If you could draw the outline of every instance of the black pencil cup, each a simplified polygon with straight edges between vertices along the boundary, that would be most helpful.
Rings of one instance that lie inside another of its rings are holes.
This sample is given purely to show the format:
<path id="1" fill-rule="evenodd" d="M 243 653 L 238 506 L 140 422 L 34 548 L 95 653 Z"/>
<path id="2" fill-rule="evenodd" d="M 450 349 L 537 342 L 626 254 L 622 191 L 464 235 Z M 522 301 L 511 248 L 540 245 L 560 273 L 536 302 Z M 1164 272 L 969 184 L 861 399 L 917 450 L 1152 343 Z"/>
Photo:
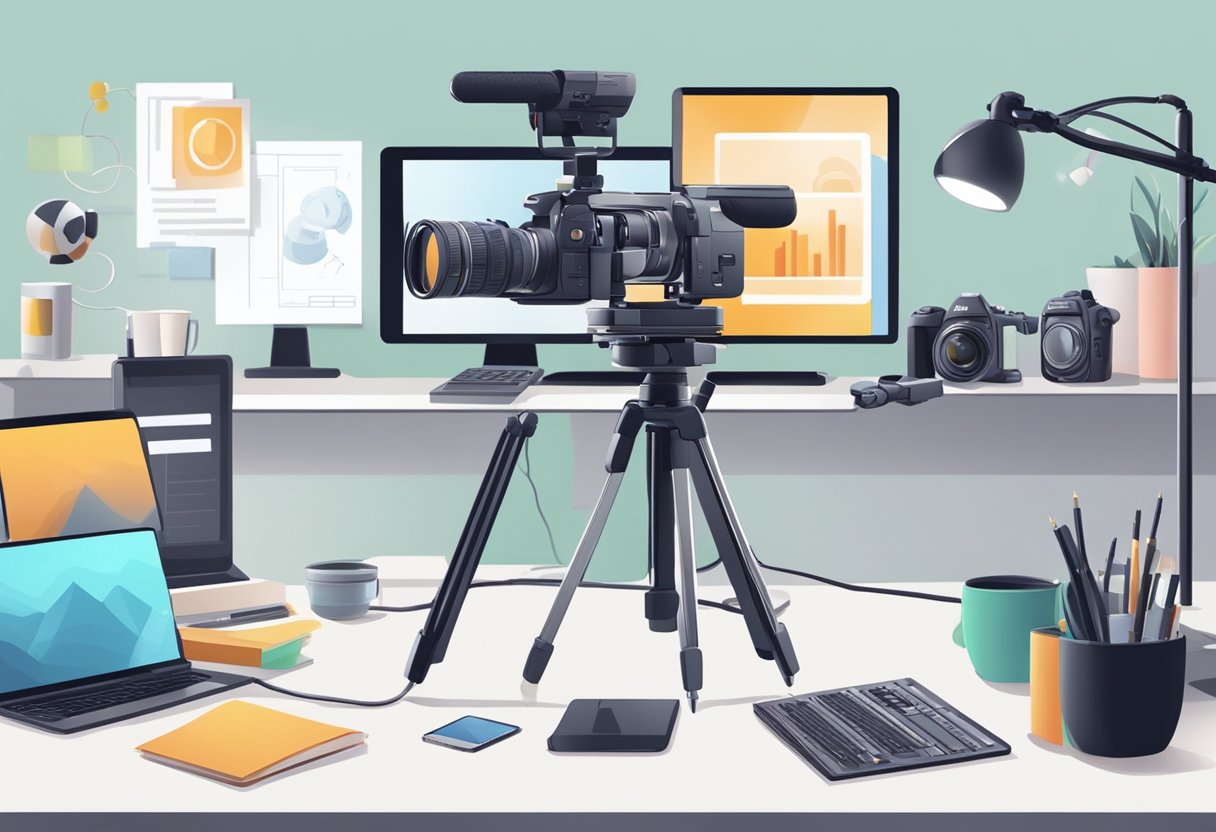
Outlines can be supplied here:
<path id="1" fill-rule="evenodd" d="M 1170 744 L 1179 719 L 1185 687 L 1186 640 L 1181 636 L 1170 640 L 1133 643 L 1110 643 L 1060 639 L 1059 651 L 1062 716 L 1072 744 L 1084 753 L 1107 757 L 1136 757 L 1160 753 Z"/>

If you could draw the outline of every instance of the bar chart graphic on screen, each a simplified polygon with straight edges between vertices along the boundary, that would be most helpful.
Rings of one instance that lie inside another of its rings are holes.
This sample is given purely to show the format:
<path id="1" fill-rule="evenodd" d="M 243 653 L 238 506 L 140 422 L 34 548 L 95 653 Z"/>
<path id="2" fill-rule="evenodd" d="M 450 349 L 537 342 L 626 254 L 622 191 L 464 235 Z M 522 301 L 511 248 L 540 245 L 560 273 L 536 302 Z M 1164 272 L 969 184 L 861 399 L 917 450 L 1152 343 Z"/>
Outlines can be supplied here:
<path id="1" fill-rule="evenodd" d="M 745 303 L 782 304 L 866 304 L 872 298 L 871 243 L 872 195 L 870 177 L 871 160 L 870 137 L 867 133 L 770 132 L 766 133 L 720 133 L 715 136 L 715 181 L 723 184 L 786 183 L 793 189 L 799 210 L 793 225 L 779 229 L 747 229 L 745 239 Z"/>

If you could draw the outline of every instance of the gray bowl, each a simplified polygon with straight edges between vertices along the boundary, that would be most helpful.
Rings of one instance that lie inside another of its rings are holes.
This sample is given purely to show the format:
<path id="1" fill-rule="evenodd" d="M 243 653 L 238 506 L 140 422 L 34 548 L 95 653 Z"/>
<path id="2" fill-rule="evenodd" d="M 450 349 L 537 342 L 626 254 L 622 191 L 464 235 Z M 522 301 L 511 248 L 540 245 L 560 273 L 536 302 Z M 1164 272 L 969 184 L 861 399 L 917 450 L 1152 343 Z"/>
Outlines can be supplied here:
<path id="1" fill-rule="evenodd" d="M 339 560 L 314 563 L 305 568 L 305 584 L 311 608 L 316 615 L 329 620 L 353 620 L 365 615 L 379 591 L 378 569 L 375 565 L 353 560 Z"/>

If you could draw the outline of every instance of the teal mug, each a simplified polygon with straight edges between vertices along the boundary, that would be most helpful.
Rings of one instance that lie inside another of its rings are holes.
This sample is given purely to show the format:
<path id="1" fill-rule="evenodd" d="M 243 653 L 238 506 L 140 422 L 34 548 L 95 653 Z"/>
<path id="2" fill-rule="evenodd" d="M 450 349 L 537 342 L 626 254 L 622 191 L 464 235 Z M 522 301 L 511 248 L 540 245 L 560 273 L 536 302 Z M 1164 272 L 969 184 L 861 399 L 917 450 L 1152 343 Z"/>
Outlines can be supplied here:
<path id="1" fill-rule="evenodd" d="M 979 676 L 989 682 L 1030 682 L 1030 631 L 1037 628 L 1055 626 L 1060 618 L 1060 582 L 1052 580 L 1022 576 L 1001 575 L 974 578 L 966 582 L 962 591 L 962 609 L 961 622 L 954 635 L 955 643 L 966 648 L 973 667 Z"/>

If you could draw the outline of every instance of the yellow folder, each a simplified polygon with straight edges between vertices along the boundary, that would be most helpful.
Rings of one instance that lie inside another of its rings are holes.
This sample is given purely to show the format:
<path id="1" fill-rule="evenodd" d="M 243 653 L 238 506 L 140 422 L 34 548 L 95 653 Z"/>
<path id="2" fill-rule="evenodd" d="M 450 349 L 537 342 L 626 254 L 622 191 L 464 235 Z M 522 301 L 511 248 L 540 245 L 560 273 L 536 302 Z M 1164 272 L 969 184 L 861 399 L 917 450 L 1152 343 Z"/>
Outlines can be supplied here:
<path id="1" fill-rule="evenodd" d="M 234 785 L 243 786 L 322 757 L 362 744 L 367 737 L 364 733 L 295 716 L 244 701 L 234 700 L 222 704 L 183 726 L 137 747 L 142 755 L 154 761 Z"/>

